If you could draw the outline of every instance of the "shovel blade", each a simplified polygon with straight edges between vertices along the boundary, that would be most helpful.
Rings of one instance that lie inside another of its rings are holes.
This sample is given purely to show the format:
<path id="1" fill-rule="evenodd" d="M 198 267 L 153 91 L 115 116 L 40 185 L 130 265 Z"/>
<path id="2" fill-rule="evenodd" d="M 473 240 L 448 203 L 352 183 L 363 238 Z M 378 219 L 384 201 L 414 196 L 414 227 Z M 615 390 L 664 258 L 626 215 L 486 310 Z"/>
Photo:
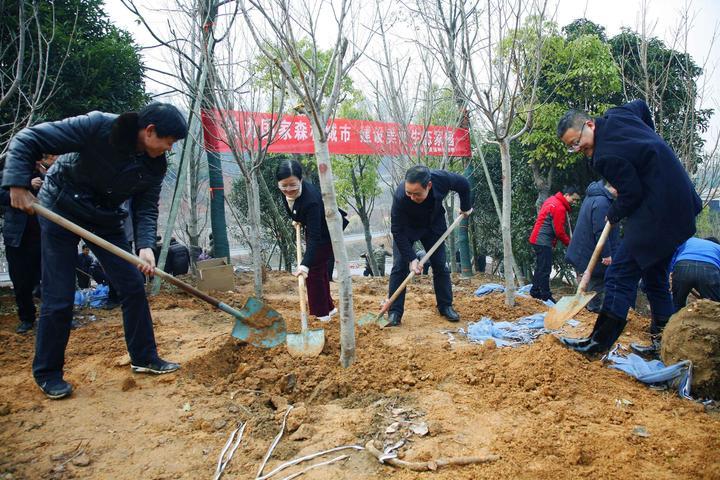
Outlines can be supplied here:
<path id="1" fill-rule="evenodd" d="M 358 326 L 362 326 L 370 324 L 376 324 L 382 327 L 386 326 L 388 322 L 387 317 L 381 314 L 380 315 L 371 313 L 368 313 L 358 318 L 356 322 Z"/>
<path id="2" fill-rule="evenodd" d="M 254 297 L 250 297 L 240 311 L 240 318 L 237 318 L 232 332 L 232 336 L 240 340 L 260 348 L 273 348 L 286 342 L 286 326 L 285 321 L 279 313 Z"/>
<path id="3" fill-rule="evenodd" d="M 320 355 L 323 349 L 325 342 L 324 329 L 314 329 L 312 330 L 306 330 L 297 334 L 288 333 L 286 338 L 287 348 L 290 355 L 294 357 L 314 357 Z"/>
<path id="4" fill-rule="evenodd" d="M 562 327 L 566 321 L 572 318 L 584 308 L 595 296 L 597 292 L 578 292 L 576 295 L 563 297 L 547 313 L 544 320 L 544 327 L 549 330 L 556 330 Z"/>

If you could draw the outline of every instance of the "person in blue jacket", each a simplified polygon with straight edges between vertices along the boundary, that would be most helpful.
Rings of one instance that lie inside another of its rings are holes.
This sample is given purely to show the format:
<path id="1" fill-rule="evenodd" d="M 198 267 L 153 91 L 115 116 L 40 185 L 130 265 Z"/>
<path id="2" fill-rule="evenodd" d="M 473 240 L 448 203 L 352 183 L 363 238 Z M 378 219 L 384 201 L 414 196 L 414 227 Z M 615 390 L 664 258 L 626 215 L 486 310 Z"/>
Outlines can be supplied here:
<path id="1" fill-rule="evenodd" d="M 671 276 L 671 283 L 674 306 L 676 312 L 685 307 L 688 295 L 694 288 L 701 298 L 720 302 L 720 243 L 716 237 L 709 237 L 702 239 L 693 237 L 689 239 L 677 249 L 670 266 Z"/>
<path id="2" fill-rule="evenodd" d="M 581 206 L 573 235 L 566 252 L 565 259 L 569 264 L 573 266 L 580 279 L 587 267 L 606 223 L 605 219 L 608 210 L 613 200 L 617 195 L 617 191 L 607 182 L 597 181 L 591 183 L 586 190 L 586 195 Z M 618 230 L 613 228 L 601 254 L 601 261 L 595 266 L 585 291 L 593 291 L 597 294 L 585 308 L 594 313 L 600 313 L 605 287 L 604 277 L 607 267 L 612 262 L 612 253 L 616 250 L 619 237 Z"/>
<path id="3" fill-rule="evenodd" d="M 720 302 L 720 242 L 714 236 L 703 239 L 692 237 L 678 247 L 670 263 L 670 282 L 675 313 L 685 307 L 688 295 L 693 291 L 701 298 Z M 655 325 L 651 325 L 650 333 L 651 337 L 650 346 L 631 344 L 631 349 L 637 353 L 655 355 L 659 352 L 662 333 L 662 329 Z"/>
<path id="4" fill-rule="evenodd" d="M 670 261 L 677 247 L 696 232 L 695 218 L 701 209 L 701 202 L 685 170 L 672 149 L 655 131 L 649 108 L 643 100 L 636 100 L 609 110 L 603 116 L 593 119 L 583 111 L 570 110 L 559 121 L 557 134 L 571 153 L 581 152 L 589 159 L 593 169 L 617 189 L 618 195 L 607 211 L 607 220 L 614 225 L 625 218 L 624 233 L 605 276 L 605 300 L 590 337 L 581 339 L 564 338 L 563 343 L 582 353 L 593 354 L 607 351 L 619 337 L 627 322 L 627 313 L 637 293 L 638 282 L 641 278 L 650 304 L 652 321 L 657 329 L 662 329 L 674 311 L 668 281 Z M 589 278 L 586 271 L 583 281 Z"/>
<path id="5" fill-rule="evenodd" d="M 138 112 L 129 112 L 119 115 L 95 112 L 54 122 L 42 123 L 22 130 L 11 140 L 7 153 L 2 187 L 9 189 L 12 207 L 34 214 L 33 206 L 36 199 L 28 189 L 35 163 L 43 153 L 67 154 L 58 159 L 46 177 L 37 199 L 44 206 L 89 230 L 126 251 L 131 250 L 123 226 L 127 213 L 121 206 L 127 199 L 132 198 L 136 245 L 142 264 L 134 266 L 99 247 L 91 246 L 91 250 L 105 268 L 122 301 L 124 333 L 133 372 L 163 374 L 177 370 L 180 365 L 160 359 L 158 354 L 142 273 L 150 275 L 154 270 L 153 246 L 157 228 L 159 196 L 167 166 L 166 154 L 174 142 L 188 135 L 185 117 L 172 105 L 153 102 Z M 75 271 L 79 236 L 40 216 L 42 259 L 42 306 L 37 328 L 33 375 L 40 389 L 51 399 L 67 398 L 72 392 L 72 385 L 64 380 L 64 356 L 70 333 L 75 285 Z"/>
<path id="6" fill-rule="evenodd" d="M 445 210 L 442 203 L 446 196 L 452 191 L 459 193 L 461 214 L 467 217 L 472 213 L 472 197 L 468 180 L 461 175 L 440 170 L 432 170 L 422 165 L 416 165 L 407 170 L 404 183 L 398 186 L 394 195 L 391 210 L 391 232 L 393 236 L 393 263 L 389 283 L 389 297 L 393 294 L 412 269 L 417 276 L 423 272 L 413 247 L 414 242 L 419 240 L 425 249 L 429 251 L 446 229 Z M 439 313 L 452 323 L 460 320 L 459 314 L 454 310 L 450 277 L 446 262 L 446 251 L 443 243 L 429 259 L 433 273 L 433 283 Z M 388 309 L 388 326 L 399 326 L 404 312 L 405 289 Z"/>
<path id="7" fill-rule="evenodd" d="M 16 329 L 16 333 L 25 334 L 34 328 L 36 317 L 36 310 L 33 298 L 33 291 L 40 285 L 41 267 L 41 252 L 40 227 L 36 217 L 29 215 L 21 210 L 10 207 L 10 196 L 8 191 L 0 188 L 0 205 L 4 206 L 4 221 L 2 230 L 9 275 L 12 283 L 20 323 Z M 32 191 L 37 193 L 42 185 L 45 175 L 56 159 L 55 155 L 45 154 L 37 163 L 30 182 Z M 4 175 L 4 169 L 0 173 L 0 184 Z"/>

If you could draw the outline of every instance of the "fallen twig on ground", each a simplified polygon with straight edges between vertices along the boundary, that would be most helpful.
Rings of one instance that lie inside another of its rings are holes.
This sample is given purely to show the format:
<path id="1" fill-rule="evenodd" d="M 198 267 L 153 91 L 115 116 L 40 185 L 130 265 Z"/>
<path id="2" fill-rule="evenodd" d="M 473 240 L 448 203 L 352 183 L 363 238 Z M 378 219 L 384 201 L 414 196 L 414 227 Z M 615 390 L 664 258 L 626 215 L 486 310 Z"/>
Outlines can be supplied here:
<path id="1" fill-rule="evenodd" d="M 266 464 L 283 435 L 284 434 L 287 418 L 291 410 L 294 408 L 293 405 L 288 405 L 287 409 L 283 418 L 281 428 L 279 432 L 273 441 L 271 445 L 263 459 L 258 471 L 256 477 L 261 477 Z"/>
<path id="2" fill-rule="evenodd" d="M 366 450 L 383 463 L 396 467 L 404 468 L 414 471 L 434 471 L 441 467 L 453 465 L 458 465 L 458 466 L 474 464 L 486 463 L 498 460 L 500 456 L 492 454 L 483 456 L 470 456 L 451 458 L 441 458 L 425 462 L 411 462 L 393 458 L 386 459 L 381 461 L 380 457 L 384 454 L 374 446 L 374 442 L 371 440 L 365 444 Z"/>
<path id="3" fill-rule="evenodd" d="M 347 455 L 342 455 L 329 460 L 317 463 L 309 466 L 303 470 L 295 473 L 283 478 L 282 480 L 291 480 L 298 477 L 315 468 L 322 466 L 329 465 L 338 461 L 343 460 L 349 458 L 349 455 L 345 454 Z"/>
<path id="4" fill-rule="evenodd" d="M 232 431 L 218 458 L 218 462 L 213 480 L 219 480 L 222 476 L 227 466 L 230 462 L 242 439 L 247 422 L 241 426 Z"/>
<path id="5" fill-rule="evenodd" d="M 256 478 L 256 480 L 266 480 L 281 471 L 287 468 L 305 461 L 310 460 L 323 455 L 347 449 L 363 450 L 364 448 L 358 445 L 349 445 L 332 448 L 328 450 L 321 451 L 291 460 L 280 465 L 279 465 L 273 470 L 267 474 Z"/>

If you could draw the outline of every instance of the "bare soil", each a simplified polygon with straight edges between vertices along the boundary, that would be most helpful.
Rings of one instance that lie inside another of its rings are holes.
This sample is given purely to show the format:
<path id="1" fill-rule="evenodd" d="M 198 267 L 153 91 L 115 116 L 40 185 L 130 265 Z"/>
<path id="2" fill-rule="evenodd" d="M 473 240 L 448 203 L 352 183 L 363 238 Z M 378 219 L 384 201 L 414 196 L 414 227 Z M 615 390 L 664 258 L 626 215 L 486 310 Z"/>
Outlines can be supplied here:
<path id="1" fill-rule="evenodd" d="M 264 472 L 285 461 L 323 449 L 352 444 L 363 445 L 373 438 L 385 443 L 408 437 L 400 456 L 410 462 L 471 455 L 497 455 L 500 459 L 480 465 L 444 467 L 429 475 L 382 465 L 365 451 L 347 451 L 349 459 L 306 472 L 304 479 L 413 479 L 431 476 L 436 479 L 531 478 L 632 478 L 637 479 L 720 478 L 720 419 L 697 403 L 680 399 L 672 392 L 654 391 L 619 372 L 562 347 L 551 335 L 533 344 L 509 350 L 473 344 L 444 332 L 486 315 L 498 320 L 511 320 L 546 309 L 540 302 L 519 297 L 516 308 L 505 307 L 501 293 L 475 299 L 471 293 L 489 277 L 454 281 L 455 305 L 463 322 L 450 325 L 437 312 L 430 278 L 422 277 L 410 287 L 402 327 L 382 330 L 374 325 L 357 329 L 357 361 L 347 370 L 339 365 L 339 325 L 337 319 L 327 324 L 311 321 L 311 328 L 325 328 L 326 346 L 318 358 L 294 359 L 281 347 L 265 351 L 239 342 L 229 335 L 235 319 L 171 288 L 151 300 L 157 340 L 162 357 L 184 364 L 179 373 L 157 377 L 130 373 L 119 310 L 93 312 L 97 319 L 72 332 L 66 356 L 66 379 L 76 386 L 71 398 L 57 402 L 46 399 L 32 381 L 33 336 L 16 336 L 14 308 L 9 290 L 0 299 L 0 479 L 74 478 L 151 479 L 212 478 L 218 456 L 231 431 L 243 422 L 248 422 L 244 437 L 223 478 L 254 479 L 263 456 L 278 432 L 287 403 L 295 406 L 288 417 L 288 428 Z M 290 332 L 300 331 L 295 277 L 271 271 L 266 282 L 266 303 L 284 316 Z M 387 278 L 353 278 L 355 316 L 376 311 L 387 290 Z M 235 291 L 219 295 L 224 302 L 240 308 L 252 290 L 250 276 L 240 276 Z M 621 342 L 647 341 L 647 319 L 633 313 Z M 590 331 L 594 316 L 580 314 L 582 325 L 568 333 L 579 336 Z M 272 478 L 283 478 L 300 469 L 295 466 Z"/>

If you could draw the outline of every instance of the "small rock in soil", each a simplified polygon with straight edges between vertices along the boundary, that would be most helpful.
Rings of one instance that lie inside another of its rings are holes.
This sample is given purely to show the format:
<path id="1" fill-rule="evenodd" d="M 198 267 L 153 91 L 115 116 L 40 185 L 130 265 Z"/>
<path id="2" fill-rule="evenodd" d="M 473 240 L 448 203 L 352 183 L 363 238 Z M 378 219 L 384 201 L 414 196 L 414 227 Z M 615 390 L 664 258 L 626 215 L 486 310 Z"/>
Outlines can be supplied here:
<path id="1" fill-rule="evenodd" d="M 85 453 L 82 453 L 76 457 L 71 460 L 72 464 L 79 467 L 84 467 L 90 465 L 91 461 L 90 457 Z"/>
<path id="2" fill-rule="evenodd" d="M 281 396 L 272 396 L 270 400 L 271 405 L 272 405 L 275 410 L 282 411 L 286 410 L 288 403 L 287 399 Z"/>
<path id="3" fill-rule="evenodd" d="M 285 394 L 290 393 L 294 390 L 297 381 L 296 374 L 290 373 L 283 376 L 280 381 L 280 386 L 281 392 Z"/>
<path id="4" fill-rule="evenodd" d="M 11 410 L 8 404 L 3 404 L 1 405 L 0 406 L 0 416 L 5 416 L 9 414 Z"/>
<path id="5" fill-rule="evenodd" d="M 123 380 L 121 387 L 122 392 L 128 391 L 137 387 L 137 383 L 132 377 L 128 377 Z"/>
<path id="6" fill-rule="evenodd" d="M 314 429 L 309 425 L 304 423 L 290 436 L 290 440 L 295 441 L 299 441 L 306 440 L 312 438 L 314 433 Z"/>
<path id="7" fill-rule="evenodd" d="M 213 424 L 213 428 L 216 430 L 220 430 L 224 428 L 227 424 L 227 420 L 223 419 L 216 419 Z"/>
<path id="8" fill-rule="evenodd" d="M 307 411 L 306 407 L 303 406 L 292 409 L 288 416 L 286 425 L 289 432 L 295 432 L 305 420 L 307 416 Z"/>

